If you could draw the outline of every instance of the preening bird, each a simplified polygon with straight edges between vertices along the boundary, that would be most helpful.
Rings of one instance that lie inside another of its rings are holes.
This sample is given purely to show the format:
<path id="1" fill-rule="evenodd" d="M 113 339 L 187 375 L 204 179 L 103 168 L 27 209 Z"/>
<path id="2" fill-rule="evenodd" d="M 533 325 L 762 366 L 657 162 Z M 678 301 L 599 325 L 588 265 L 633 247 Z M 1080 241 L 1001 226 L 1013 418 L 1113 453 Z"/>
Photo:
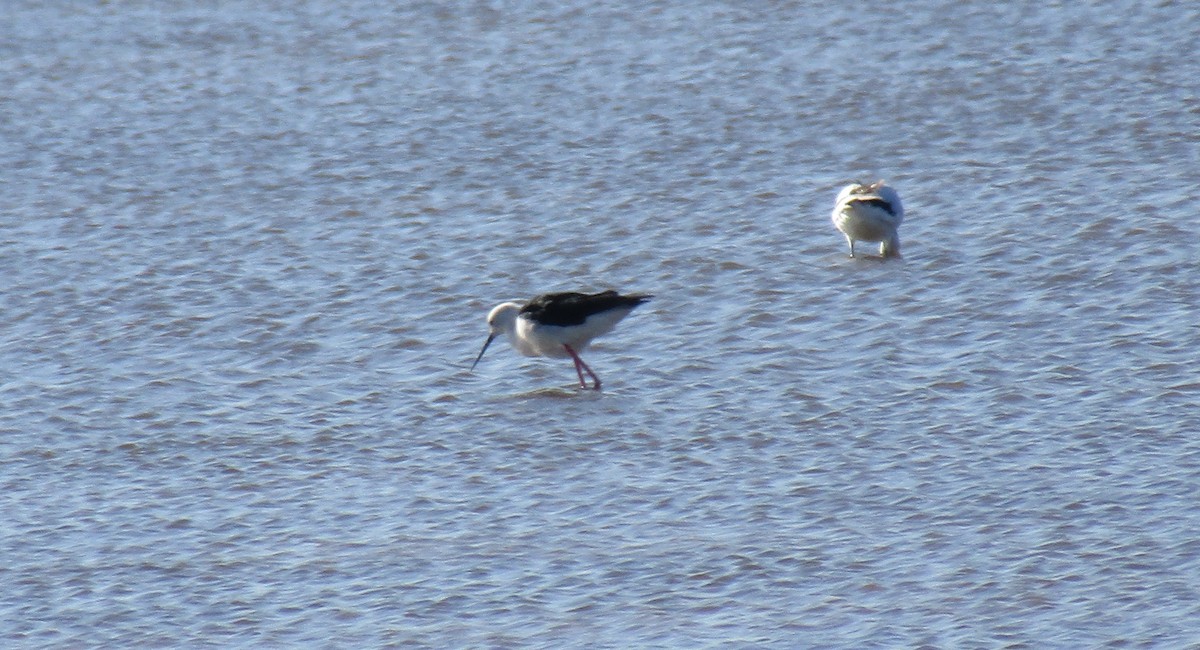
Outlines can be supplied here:
<path id="1" fill-rule="evenodd" d="M 881 180 L 869 185 L 854 183 L 843 188 L 838 195 L 832 214 L 832 220 L 838 230 L 843 233 L 850 247 L 850 256 L 855 257 L 855 241 L 880 242 L 880 255 L 885 258 L 900 256 L 900 244 L 898 230 L 903 220 L 904 212 L 898 193 Z"/>

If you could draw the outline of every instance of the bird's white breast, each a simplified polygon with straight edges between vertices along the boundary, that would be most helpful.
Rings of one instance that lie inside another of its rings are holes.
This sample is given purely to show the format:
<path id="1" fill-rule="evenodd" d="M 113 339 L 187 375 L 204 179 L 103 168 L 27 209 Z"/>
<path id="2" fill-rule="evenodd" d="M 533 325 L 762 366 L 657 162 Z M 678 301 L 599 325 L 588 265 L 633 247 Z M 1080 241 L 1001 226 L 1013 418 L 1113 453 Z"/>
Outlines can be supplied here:
<path id="1" fill-rule="evenodd" d="M 569 345 L 578 353 L 585 349 L 595 338 L 613 330 L 617 324 L 631 312 L 633 308 L 619 308 L 591 315 L 582 324 L 566 326 L 547 325 L 523 316 L 518 318 L 513 331 L 512 344 L 522 355 L 562 358 L 570 357 L 562 346 Z"/>

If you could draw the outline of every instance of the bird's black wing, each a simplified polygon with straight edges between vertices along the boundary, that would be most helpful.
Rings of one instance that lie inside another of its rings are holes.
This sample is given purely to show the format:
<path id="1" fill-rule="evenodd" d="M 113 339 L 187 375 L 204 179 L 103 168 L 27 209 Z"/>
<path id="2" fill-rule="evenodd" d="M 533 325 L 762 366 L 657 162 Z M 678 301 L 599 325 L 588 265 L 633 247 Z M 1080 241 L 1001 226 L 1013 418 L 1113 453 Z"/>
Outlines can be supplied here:
<path id="1" fill-rule="evenodd" d="M 895 211 L 892 204 L 880 198 L 858 199 L 852 198 L 851 202 L 869 205 L 882 209 L 890 215 L 895 216 Z"/>
<path id="2" fill-rule="evenodd" d="M 570 326 L 583 324 L 589 316 L 614 309 L 625 308 L 631 309 L 649 300 L 651 295 L 621 295 L 614 291 L 610 290 L 594 294 L 587 294 L 575 292 L 565 292 L 544 294 L 531 299 L 520 311 L 520 315 L 542 324 L 558 326 Z"/>

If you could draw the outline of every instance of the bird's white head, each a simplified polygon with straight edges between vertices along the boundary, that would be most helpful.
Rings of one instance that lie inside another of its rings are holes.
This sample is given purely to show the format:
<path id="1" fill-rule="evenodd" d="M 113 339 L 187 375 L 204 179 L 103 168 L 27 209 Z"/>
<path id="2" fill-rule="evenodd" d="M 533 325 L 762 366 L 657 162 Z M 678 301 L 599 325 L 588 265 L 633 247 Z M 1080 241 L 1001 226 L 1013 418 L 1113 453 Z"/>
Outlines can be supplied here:
<path id="1" fill-rule="evenodd" d="M 855 182 L 843 187 L 837 196 L 835 203 L 836 204 L 840 205 L 853 194 L 860 193 L 865 186 L 863 184 Z"/>
<path id="2" fill-rule="evenodd" d="M 513 302 L 507 302 L 496 306 L 489 313 L 487 318 L 490 334 L 494 336 L 501 334 L 506 334 L 510 332 L 514 329 L 516 321 L 522 307 L 519 303 Z"/>
<path id="3" fill-rule="evenodd" d="M 481 351 L 472 365 L 472 371 L 478 363 L 494 339 L 501 334 L 511 335 L 515 332 L 516 321 L 521 309 L 521 304 L 513 302 L 507 302 L 496 306 L 489 313 L 487 319 L 489 330 L 489 335 Z"/>

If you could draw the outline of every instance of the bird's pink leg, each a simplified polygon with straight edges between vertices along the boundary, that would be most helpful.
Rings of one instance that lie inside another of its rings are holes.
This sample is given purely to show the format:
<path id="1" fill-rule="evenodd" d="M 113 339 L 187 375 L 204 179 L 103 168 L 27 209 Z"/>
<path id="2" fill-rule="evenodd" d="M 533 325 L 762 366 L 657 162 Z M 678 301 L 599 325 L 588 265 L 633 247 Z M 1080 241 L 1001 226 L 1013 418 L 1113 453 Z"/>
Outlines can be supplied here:
<path id="1" fill-rule="evenodd" d="M 572 358 L 575 363 L 576 369 L 580 379 L 581 387 L 586 388 L 586 383 L 583 376 L 582 371 L 586 371 L 592 378 L 594 382 L 593 390 L 600 390 L 600 380 L 594 372 L 579 356 L 569 345 L 563 344 L 564 348 Z"/>
<path id="2" fill-rule="evenodd" d="M 573 361 L 578 377 L 581 388 L 586 388 L 586 384 L 581 366 L 581 360 L 577 356 L 573 356 Z M 570 350 L 569 346 L 567 349 Z"/>

